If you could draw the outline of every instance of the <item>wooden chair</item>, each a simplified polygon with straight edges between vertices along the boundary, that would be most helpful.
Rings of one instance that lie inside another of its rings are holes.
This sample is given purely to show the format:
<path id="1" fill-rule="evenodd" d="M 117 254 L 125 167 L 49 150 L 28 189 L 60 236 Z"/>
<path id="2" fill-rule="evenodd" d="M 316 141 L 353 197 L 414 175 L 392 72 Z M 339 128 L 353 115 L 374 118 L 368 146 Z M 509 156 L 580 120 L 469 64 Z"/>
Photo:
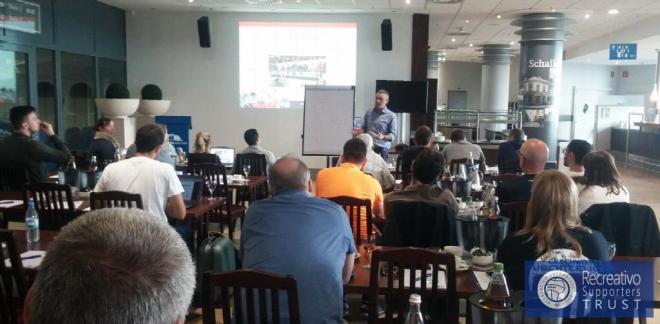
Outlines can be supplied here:
<path id="1" fill-rule="evenodd" d="M 468 160 L 467 158 L 463 158 L 459 159 L 454 159 L 450 161 L 450 170 L 454 170 L 454 166 L 457 164 L 467 164 Z M 486 166 L 485 161 L 474 159 L 474 164 L 479 165 L 479 169 L 482 173 L 486 171 Z"/>
<path id="2" fill-rule="evenodd" d="M 63 226 L 75 218 L 78 214 L 72 196 L 71 187 L 68 185 L 63 185 L 51 183 L 33 183 L 27 185 L 24 194 L 24 202 L 26 206 L 29 198 L 34 199 L 36 209 L 39 215 L 40 227 L 43 230 L 58 230 Z"/>
<path id="3" fill-rule="evenodd" d="M 24 165 L 20 164 L 7 162 L 2 162 L 4 163 L 0 163 L 0 191 L 15 191 L 24 190 L 25 184 L 29 182 L 29 176 L 26 169 Z"/>
<path id="4" fill-rule="evenodd" d="M 143 209 L 142 199 L 140 194 L 133 194 L 121 191 L 109 191 L 105 192 L 90 192 L 90 206 L 91 210 L 106 208 L 134 208 Z"/>
<path id="5" fill-rule="evenodd" d="M 403 174 L 402 165 L 403 163 L 402 154 L 399 154 L 397 157 L 396 161 L 395 174 L 394 176 L 396 180 L 403 180 Z"/>
<path id="6" fill-rule="evenodd" d="M 423 312 L 429 314 L 431 318 L 431 323 L 458 323 L 458 302 L 455 261 L 454 255 L 447 253 L 439 253 L 424 249 L 410 248 L 402 248 L 389 250 L 375 250 L 372 255 L 369 285 L 368 303 L 369 311 L 369 323 L 403 323 L 408 309 L 408 297 L 414 293 L 419 294 L 422 298 L 422 306 Z M 379 318 L 377 311 L 378 295 L 385 295 L 386 306 L 384 318 Z M 439 269 L 445 273 L 446 283 L 446 289 L 442 291 L 438 288 L 439 276 Z M 427 280 L 417 281 L 415 274 L 418 269 L 421 273 L 421 278 L 432 277 L 431 286 L 427 286 Z M 405 269 L 409 271 L 408 281 L 404 282 L 406 278 L 404 277 Z M 381 279 L 380 273 L 382 268 L 386 273 L 385 278 Z M 419 288 L 414 284 L 418 282 Z M 396 311 L 397 317 L 393 317 Z"/>
<path id="7" fill-rule="evenodd" d="M 516 174 L 519 172 L 521 172 L 520 163 L 518 159 L 514 160 L 506 160 L 502 161 L 498 166 L 499 172 L 499 174 L 505 175 L 503 174 Z"/>
<path id="8" fill-rule="evenodd" d="M 372 218 L 371 201 L 368 199 L 362 199 L 346 196 L 329 197 L 327 199 L 341 206 L 345 211 L 348 217 L 351 228 L 353 232 L 356 245 L 360 245 L 364 241 L 368 240 L 371 233 L 373 233 L 373 225 Z"/>
<path id="9" fill-rule="evenodd" d="M 210 153 L 189 153 L 188 156 L 188 165 L 191 166 L 202 163 L 207 163 L 220 164 L 220 160 L 218 156 L 218 155 Z"/>
<path id="10" fill-rule="evenodd" d="M 524 177 L 522 175 L 512 174 L 500 174 L 498 175 L 493 177 L 492 180 L 498 183 L 505 182 L 509 182 L 518 180 Z"/>
<path id="11" fill-rule="evenodd" d="M 19 319 L 28 287 L 27 280 L 22 264 L 21 256 L 18 252 L 14 235 L 10 230 L 0 230 L 0 242 L 6 245 L 7 249 L 0 249 L 0 254 L 2 257 L 0 264 L 0 275 L 2 279 L 0 293 L 0 323 L 10 323 L 14 324 L 19 322 Z M 8 258 L 11 266 L 7 267 L 5 262 Z"/>
<path id="12" fill-rule="evenodd" d="M 237 219 L 243 219 L 246 212 L 246 206 L 234 205 L 232 202 L 232 191 L 229 189 L 228 184 L 225 166 L 221 164 L 207 163 L 200 163 L 190 166 L 190 170 L 192 174 L 202 176 L 205 181 L 204 187 L 207 189 L 207 184 L 215 182 L 217 186 L 214 191 L 214 197 L 225 197 L 225 206 L 224 210 L 221 209 L 212 211 L 209 218 L 204 226 L 203 234 L 208 233 L 207 226 L 209 221 L 216 221 L 227 224 L 229 234 L 229 238 L 233 240 L 233 234 Z M 208 190 L 204 190 L 205 194 L 210 192 Z"/>
<path id="13" fill-rule="evenodd" d="M 203 324 L 216 324 L 215 315 L 216 302 L 212 297 L 216 288 L 221 288 L 220 301 L 223 311 L 223 323 L 244 323 L 247 318 L 247 323 L 280 323 L 280 305 L 279 300 L 281 291 L 287 292 L 289 323 L 301 323 L 296 282 L 292 276 L 282 276 L 251 270 L 238 270 L 233 272 L 217 273 L 207 272 L 203 274 L 202 296 Z M 268 313 L 269 305 L 270 300 L 270 319 Z M 232 309 L 232 305 L 234 317 L 232 322 Z M 232 295 L 233 291 L 233 303 L 231 303 Z M 245 293 L 245 298 L 241 297 Z M 257 305 L 255 310 L 255 300 Z"/>
<path id="14" fill-rule="evenodd" d="M 527 206 L 528 202 L 524 201 L 518 202 L 500 203 L 501 215 L 510 218 L 509 225 L 508 236 L 512 235 L 523 228 L 525 224 Z"/>
<path id="15" fill-rule="evenodd" d="M 241 154 L 237 154 L 233 166 L 233 174 L 243 174 L 243 166 L 248 165 L 250 166 L 250 176 L 267 176 L 267 162 L 264 154 L 250 153 L 245 153 Z M 268 194 L 268 186 L 266 182 L 257 189 L 257 199 L 267 198 Z M 237 199 L 244 202 L 250 202 L 250 191 L 241 191 L 239 194 Z"/>

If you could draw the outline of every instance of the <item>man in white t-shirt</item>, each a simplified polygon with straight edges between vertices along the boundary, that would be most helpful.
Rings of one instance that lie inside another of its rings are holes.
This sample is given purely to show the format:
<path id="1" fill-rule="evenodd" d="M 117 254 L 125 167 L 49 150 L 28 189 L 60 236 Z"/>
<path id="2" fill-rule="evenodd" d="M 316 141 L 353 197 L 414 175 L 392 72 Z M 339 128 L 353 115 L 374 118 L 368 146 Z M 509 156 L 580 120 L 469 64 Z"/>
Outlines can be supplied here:
<path id="1" fill-rule="evenodd" d="M 171 165 L 155 160 L 161 150 L 165 137 L 162 127 L 155 124 L 147 124 L 137 131 L 135 143 L 136 147 L 136 153 L 134 157 L 110 164 L 105 169 L 94 190 L 95 192 L 114 191 L 121 191 L 140 194 L 142 199 L 144 210 L 166 222 L 168 217 L 183 221 L 186 215 L 186 210 L 182 194 L 184 190 L 174 169 Z"/>

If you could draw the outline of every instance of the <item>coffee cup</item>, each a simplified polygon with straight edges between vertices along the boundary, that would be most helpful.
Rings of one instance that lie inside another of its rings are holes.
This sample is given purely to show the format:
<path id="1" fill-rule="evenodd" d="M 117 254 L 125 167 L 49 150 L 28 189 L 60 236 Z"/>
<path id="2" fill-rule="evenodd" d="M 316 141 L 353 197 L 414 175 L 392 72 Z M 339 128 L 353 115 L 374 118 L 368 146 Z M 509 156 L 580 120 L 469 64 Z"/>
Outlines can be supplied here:
<path id="1" fill-rule="evenodd" d="M 463 248 L 460 246 L 445 246 L 443 250 L 446 252 L 450 253 L 458 257 L 462 257 L 463 253 Z"/>

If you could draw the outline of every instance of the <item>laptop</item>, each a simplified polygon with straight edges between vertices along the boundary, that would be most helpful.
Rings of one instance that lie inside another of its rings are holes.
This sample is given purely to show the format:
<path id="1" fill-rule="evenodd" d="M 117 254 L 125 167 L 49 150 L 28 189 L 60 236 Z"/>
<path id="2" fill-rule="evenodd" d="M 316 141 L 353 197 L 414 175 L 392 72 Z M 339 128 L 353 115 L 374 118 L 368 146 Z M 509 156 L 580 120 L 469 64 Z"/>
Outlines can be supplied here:
<path id="1" fill-rule="evenodd" d="M 196 206 L 199 202 L 201 200 L 203 188 L 203 178 L 198 176 L 184 175 L 178 175 L 179 179 L 183 187 L 184 191 L 182 194 L 185 206 L 187 209 Z"/>
<path id="2" fill-rule="evenodd" d="M 220 161 L 220 163 L 224 165 L 226 167 L 231 168 L 234 162 L 235 154 L 235 149 L 232 147 L 222 146 L 219 146 L 215 147 L 211 147 L 210 149 L 210 153 L 215 154 L 219 157 Z"/>

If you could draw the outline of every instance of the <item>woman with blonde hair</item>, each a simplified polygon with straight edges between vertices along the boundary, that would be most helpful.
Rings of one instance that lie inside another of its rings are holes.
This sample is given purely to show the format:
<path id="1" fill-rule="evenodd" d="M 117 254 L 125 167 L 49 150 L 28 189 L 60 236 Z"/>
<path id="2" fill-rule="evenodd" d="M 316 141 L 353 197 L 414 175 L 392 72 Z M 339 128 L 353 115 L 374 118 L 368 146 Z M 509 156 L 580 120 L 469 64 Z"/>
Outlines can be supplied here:
<path id="1" fill-rule="evenodd" d="M 201 131 L 196 134 L 196 138 L 193 152 L 196 153 L 210 153 L 211 137 L 210 133 Z"/>
<path id="2" fill-rule="evenodd" d="M 578 193 L 576 185 L 570 177 L 558 171 L 544 171 L 536 176 L 533 184 L 531 197 L 528 203 L 524 228 L 505 239 L 501 244 L 497 253 L 497 259 L 505 265 L 504 269 L 512 289 L 524 289 L 524 261 L 577 259 L 608 260 L 608 243 L 600 232 L 581 226 L 578 214 Z"/>
<path id="3" fill-rule="evenodd" d="M 606 151 L 594 151 L 585 155 L 582 161 L 585 170 L 584 176 L 576 180 L 579 194 L 578 200 L 578 212 L 581 214 L 593 204 L 597 204 L 619 202 L 630 202 L 629 192 L 624 185 L 615 163 L 613 156 Z"/>

